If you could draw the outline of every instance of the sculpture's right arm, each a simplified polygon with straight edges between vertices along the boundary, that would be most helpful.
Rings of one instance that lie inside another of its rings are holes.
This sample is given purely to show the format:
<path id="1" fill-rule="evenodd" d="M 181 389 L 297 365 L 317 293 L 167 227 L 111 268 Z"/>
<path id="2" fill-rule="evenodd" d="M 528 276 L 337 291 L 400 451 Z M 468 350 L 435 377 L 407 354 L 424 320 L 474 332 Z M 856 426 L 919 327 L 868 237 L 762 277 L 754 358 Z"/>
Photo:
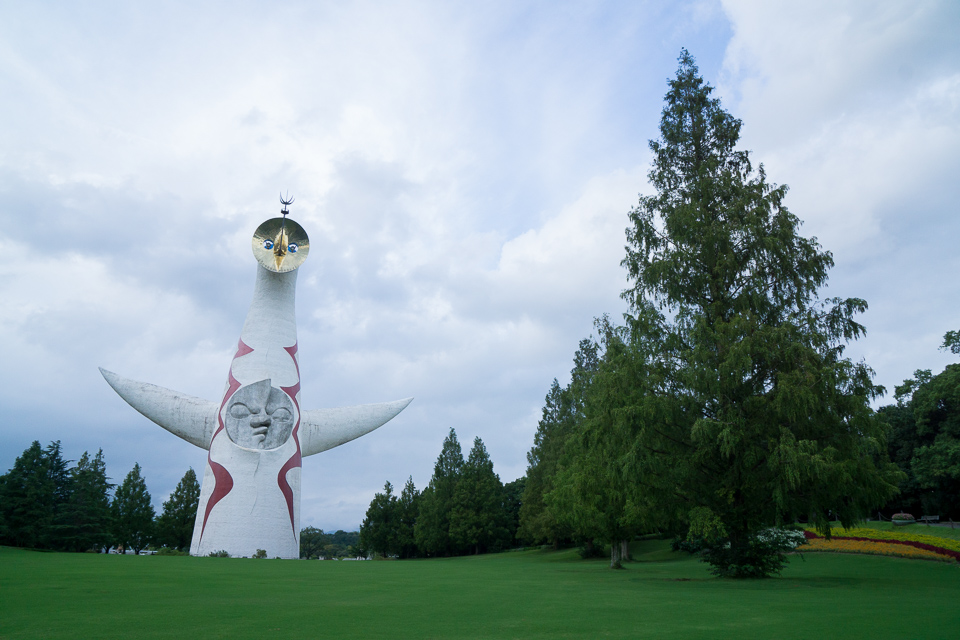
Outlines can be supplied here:
<path id="1" fill-rule="evenodd" d="M 147 418 L 186 441 L 205 450 L 209 449 L 211 438 L 217 425 L 218 404 L 147 383 L 131 380 L 101 368 L 100 372 L 111 387 L 131 406 Z"/>

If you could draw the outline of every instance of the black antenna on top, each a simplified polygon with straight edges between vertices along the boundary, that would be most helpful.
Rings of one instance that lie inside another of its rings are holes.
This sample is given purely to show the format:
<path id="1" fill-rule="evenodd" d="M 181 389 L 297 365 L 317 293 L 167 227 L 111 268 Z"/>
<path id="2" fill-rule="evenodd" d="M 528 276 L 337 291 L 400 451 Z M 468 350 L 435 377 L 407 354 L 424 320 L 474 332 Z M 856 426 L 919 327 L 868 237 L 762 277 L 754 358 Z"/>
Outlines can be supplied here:
<path id="1" fill-rule="evenodd" d="M 287 200 L 281 192 L 280 197 L 280 201 L 285 207 L 280 211 L 284 217 L 288 215 L 290 211 L 286 208 L 294 202 L 295 198 L 289 198 L 289 195 L 287 193 Z"/>

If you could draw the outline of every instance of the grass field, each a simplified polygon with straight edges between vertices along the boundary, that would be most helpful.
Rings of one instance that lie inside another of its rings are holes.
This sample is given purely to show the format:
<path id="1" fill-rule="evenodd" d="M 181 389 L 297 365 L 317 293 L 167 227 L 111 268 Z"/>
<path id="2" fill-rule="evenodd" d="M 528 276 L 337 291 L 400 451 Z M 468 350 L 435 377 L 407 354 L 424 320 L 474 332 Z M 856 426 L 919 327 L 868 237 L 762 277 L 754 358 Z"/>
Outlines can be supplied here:
<path id="1" fill-rule="evenodd" d="M 947 563 L 867 556 L 815 554 L 792 560 L 781 578 L 749 581 L 719 580 L 709 575 L 704 565 L 684 554 L 670 552 L 666 542 L 653 540 L 635 543 L 636 561 L 622 571 L 610 571 L 604 559 L 582 561 L 574 551 L 529 551 L 442 560 L 364 562 L 298 561 L 44 553 L 0 547 L 0 638 L 395 638 L 830 638 L 960 638 L 960 565 Z"/>
<path id="2" fill-rule="evenodd" d="M 948 526 L 937 525 L 915 524 L 903 526 L 896 526 L 889 522 L 868 521 L 860 524 L 860 528 L 869 528 L 884 531 L 894 531 L 908 533 L 928 535 L 956 540 L 960 540 L 960 525 L 955 529 Z M 842 529 L 838 526 L 833 533 L 837 535 L 842 535 Z"/>

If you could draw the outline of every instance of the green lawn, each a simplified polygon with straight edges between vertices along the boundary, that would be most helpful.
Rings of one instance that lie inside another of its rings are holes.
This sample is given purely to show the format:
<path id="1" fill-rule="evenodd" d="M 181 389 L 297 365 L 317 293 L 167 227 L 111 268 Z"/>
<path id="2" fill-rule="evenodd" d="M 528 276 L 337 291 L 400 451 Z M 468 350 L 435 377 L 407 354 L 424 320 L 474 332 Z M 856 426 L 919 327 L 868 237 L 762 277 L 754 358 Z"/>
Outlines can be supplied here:
<path id="1" fill-rule="evenodd" d="M 581 561 L 573 551 L 530 551 L 443 560 L 367 562 L 295 561 L 46 553 L 0 548 L 0 638 L 364 638 L 830 638 L 960 638 L 960 565 L 864 555 L 812 554 L 792 561 L 782 578 L 750 581 L 719 580 L 710 576 L 702 563 L 668 550 L 666 542 L 653 540 L 636 543 L 637 561 L 622 571 L 610 571 L 605 560 Z"/>
<path id="2" fill-rule="evenodd" d="M 895 531 L 907 533 L 920 534 L 953 539 L 954 540 L 960 540 L 960 524 L 955 528 L 944 526 L 920 524 L 914 524 L 903 526 L 896 526 L 889 522 L 870 521 L 857 525 L 863 528 L 869 528 L 884 531 Z M 839 527 L 834 531 L 838 535 L 842 535 L 842 531 Z"/>

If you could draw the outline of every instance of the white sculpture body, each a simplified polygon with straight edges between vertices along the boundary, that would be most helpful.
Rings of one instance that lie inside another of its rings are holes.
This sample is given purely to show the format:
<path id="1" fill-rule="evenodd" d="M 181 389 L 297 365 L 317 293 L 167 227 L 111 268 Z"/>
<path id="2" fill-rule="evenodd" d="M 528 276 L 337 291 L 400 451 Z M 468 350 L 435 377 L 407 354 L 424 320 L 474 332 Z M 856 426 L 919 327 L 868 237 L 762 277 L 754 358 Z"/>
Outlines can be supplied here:
<path id="1" fill-rule="evenodd" d="M 223 550 L 233 556 L 250 557 L 263 549 L 269 558 L 299 558 L 301 457 L 319 453 L 372 431 L 398 414 L 412 399 L 379 404 L 308 411 L 301 411 L 299 366 L 295 311 L 296 268 L 281 273 L 266 269 L 260 261 L 251 305 L 230 368 L 222 401 L 217 404 L 149 384 L 133 381 L 101 369 L 106 381 L 135 409 L 170 432 L 208 451 L 190 555 L 204 555 Z"/>

